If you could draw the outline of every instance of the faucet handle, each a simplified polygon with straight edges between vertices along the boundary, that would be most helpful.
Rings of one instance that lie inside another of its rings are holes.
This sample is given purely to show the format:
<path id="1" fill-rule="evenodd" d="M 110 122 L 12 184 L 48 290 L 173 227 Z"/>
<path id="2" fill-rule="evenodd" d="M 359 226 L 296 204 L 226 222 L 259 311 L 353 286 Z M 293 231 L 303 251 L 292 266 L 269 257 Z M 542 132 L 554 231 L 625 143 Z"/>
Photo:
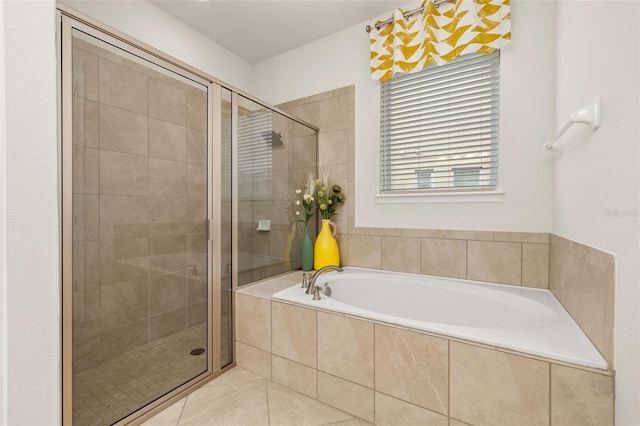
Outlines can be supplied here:
<path id="1" fill-rule="evenodd" d="M 308 287 L 309 283 L 309 275 L 307 272 L 303 272 L 302 279 L 302 288 L 306 289 Z"/>
<path id="2" fill-rule="evenodd" d="M 317 286 L 315 286 L 313 297 L 313 300 L 316 301 L 321 300 L 321 287 Z"/>

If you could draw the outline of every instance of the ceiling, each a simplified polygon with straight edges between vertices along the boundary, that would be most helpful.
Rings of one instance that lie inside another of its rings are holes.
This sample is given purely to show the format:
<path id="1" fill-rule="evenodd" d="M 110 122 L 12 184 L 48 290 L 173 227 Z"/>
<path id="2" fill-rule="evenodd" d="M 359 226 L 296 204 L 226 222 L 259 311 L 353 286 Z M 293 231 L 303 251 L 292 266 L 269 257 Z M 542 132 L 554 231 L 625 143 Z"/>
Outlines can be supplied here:
<path id="1" fill-rule="evenodd" d="M 152 3 L 163 10 L 248 62 L 254 64 L 277 55 L 352 26 L 386 14 L 399 7 L 411 8 L 420 6 L 418 0 L 340 0 L 204 0 L 151 0 Z"/>

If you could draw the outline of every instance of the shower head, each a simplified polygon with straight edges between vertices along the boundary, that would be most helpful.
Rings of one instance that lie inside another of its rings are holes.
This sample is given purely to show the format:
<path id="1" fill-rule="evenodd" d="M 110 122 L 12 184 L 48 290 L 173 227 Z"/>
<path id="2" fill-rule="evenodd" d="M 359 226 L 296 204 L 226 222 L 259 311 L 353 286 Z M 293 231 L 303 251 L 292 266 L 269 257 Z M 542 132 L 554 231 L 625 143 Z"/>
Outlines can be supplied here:
<path id="1" fill-rule="evenodd" d="M 264 139 L 272 144 L 272 146 L 281 146 L 283 145 L 282 138 L 282 132 L 279 132 L 271 131 L 269 132 L 263 132 L 262 135 Z"/>

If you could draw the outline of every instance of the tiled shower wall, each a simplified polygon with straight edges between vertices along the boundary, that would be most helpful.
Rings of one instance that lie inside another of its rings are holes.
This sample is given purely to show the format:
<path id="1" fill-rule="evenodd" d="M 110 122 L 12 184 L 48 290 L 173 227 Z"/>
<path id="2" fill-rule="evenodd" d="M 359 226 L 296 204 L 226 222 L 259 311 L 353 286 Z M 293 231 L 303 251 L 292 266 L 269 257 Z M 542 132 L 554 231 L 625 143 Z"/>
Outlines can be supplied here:
<path id="1" fill-rule="evenodd" d="M 206 318 L 206 258 L 203 221 L 206 216 L 206 136 L 207 114 L 206 93 L 139 64 L 80 40 L 74 40 L 73 58 L 74 132 L 73 148 L 74 260 L 74 368 L 82 370 L 149 342 L 204 322 Z"/>
<path id="2" fill-rule="evenodd" d="M 355 90 L 353 85 L 282 104 L 280 108 L 319 127 L 319 166 L 321 174 L 328 173 L 331 181 L 342 184 L 347 200 L 333 220 L 338 224 L 338 240 L 342 265 L 425 274 L 539 288 L 550 288 L 609 363 L 613 367 L 613 353 L 615 265 L 612 255 L 547 233 L 534 233 L 356 227 L 353 197 L 355 193 Z"/>
<path id="3" fill-rule="evenodd" d="M 295 216 L 296 209 L 303 215 L 303 209 L 295 204 L 295 200 L 300 198 L 295 193 L 295 189 L 302 189 L 308 172 L 316 172 L 316 132 L 278 113 L 263 111 L 270 116 L 272 131 L 279 135 L 280 140 L 272 144 L 269 153 L 271 157 L 270 170 L 272 176 L 239 176 L 238 222 L 239 264 L 239 285 L 245 284 L 300 267 L 300 244 L 304 230 L 303 225 L 294 221 L 304 216 Z M 256 231 L 259 219 L 269 220 L 271 229 L 267 232 Z M 311 223 L 311 230 L 315 233 L 315 224 Z M 240 107 L 240 114 L 249 114 Z M 266 191 L 264 185 L 270 186 Z"/>

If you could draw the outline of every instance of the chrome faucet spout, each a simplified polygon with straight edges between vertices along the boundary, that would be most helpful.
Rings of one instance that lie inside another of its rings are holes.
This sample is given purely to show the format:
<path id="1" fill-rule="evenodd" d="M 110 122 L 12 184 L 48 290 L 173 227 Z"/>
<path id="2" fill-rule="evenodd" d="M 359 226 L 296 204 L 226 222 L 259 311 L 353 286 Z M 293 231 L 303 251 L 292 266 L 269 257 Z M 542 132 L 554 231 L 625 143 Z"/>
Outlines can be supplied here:
<path id="1" fill-rule="evenodd" d="M 345 270 L 339 266 L 333 265 L 327 265 L 318 270 L 310 279 L 309 284 L 306 291 L 306 294 L 313 294 L 316 286 L 316 281 L 319 275 L 324 272 L 332 270 L 334 270 L 338 272 L 342 272 Z"/>

